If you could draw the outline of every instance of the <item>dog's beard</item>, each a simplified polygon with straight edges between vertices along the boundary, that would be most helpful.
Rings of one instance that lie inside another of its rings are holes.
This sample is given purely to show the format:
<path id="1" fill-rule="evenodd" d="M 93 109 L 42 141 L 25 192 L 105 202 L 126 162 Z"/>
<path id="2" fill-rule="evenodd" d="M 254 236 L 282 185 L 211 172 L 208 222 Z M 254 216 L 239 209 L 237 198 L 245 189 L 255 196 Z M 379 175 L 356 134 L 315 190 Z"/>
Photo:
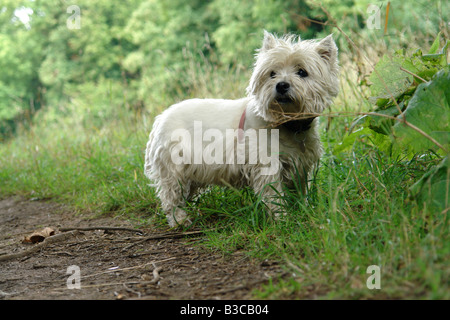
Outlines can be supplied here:
<path id="1" fill-rule="evenodd" d="M 315 112 L 310 112 L 311 108 L 304 104 L 305 100 L 301 100 L 300 96 L 293 97 L 291 94 L 286 94 L 282 95 L 276 94 L 268 107 L 268 112 L 273 120 L 271 123 L 271 127 L 278 127 L 282 126 L 292 132 L 296 133 L 306 131 L 310 128 L 312 122 L 319 114 Z"/>
<path id="2" fill-rule="evenodd" d="M 304 110 L 304 106 L 302 105 L 300 97 L 293 96 L 292 94 L 285 94 L 283 95 L 275 94 L 275 97 L 271 101 L 268 106 L 268 112 L 273 120 L 274 124 L 278 124 L 300 118 Z"/>
<path id="3" fill-rule="evenodd" d="M 289 95 L 276 95 L 276 96 L 272 101 L 269 108 L 277 113 L 281 113 L 287 115 L 297 114 L 302 112 L 302 107 L 299 100 Z"/>
<path id="4" fill-rule="evenodd" d="M 252 106 L 254 111 L 266 121 L 270 123 L 270 126 L 275 127 L 283 123 L 290 121 L 314 118 L 320 115 L 326 104 L 320 95 L 314 94 L 312 88 L 303 88 L 295 82 L 291 81 L 291 87 L 289 91 L 283 94 L 278 93 L 275 89 L 273 82 L 264 83 L 255 86 L 256 90 L 252 94 L 253 101 Z"/>

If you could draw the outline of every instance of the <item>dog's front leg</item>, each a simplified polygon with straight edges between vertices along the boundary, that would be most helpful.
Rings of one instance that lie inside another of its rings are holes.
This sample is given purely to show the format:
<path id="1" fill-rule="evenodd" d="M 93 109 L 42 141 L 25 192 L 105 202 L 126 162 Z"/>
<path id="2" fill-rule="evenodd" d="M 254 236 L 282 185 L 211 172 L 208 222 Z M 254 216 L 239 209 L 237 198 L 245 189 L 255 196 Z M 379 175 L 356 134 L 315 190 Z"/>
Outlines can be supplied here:
<path id="1" fill-rule="evenodd" d="M 283 189 L 282 187 L 281 176 L 278 174 L 274 175 L 266 176 L 262 175 L 258 176 L 258 179 L 253 180 L 253 189 L 256 194 L 260 195 L 262 200 L 269 210 L 272 217 L 276 219 L 282 215 L 286 215 L 286 211 L 284 209 L 282 204 L 283 198 Z"/>

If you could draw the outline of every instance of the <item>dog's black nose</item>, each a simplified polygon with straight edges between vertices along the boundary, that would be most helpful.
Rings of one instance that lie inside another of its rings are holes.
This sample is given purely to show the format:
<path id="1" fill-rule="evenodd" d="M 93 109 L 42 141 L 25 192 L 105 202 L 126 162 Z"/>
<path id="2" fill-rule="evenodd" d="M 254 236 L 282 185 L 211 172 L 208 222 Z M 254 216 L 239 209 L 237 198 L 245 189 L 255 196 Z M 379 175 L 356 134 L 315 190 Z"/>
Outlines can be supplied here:
<path id="1" fill-rule="evenodd" d="M 276 89 L 279 94 L 285 94 L 288 90 L 290 88 L 290 84 L 286 82 L 280 82 L 276 85 Z"/>

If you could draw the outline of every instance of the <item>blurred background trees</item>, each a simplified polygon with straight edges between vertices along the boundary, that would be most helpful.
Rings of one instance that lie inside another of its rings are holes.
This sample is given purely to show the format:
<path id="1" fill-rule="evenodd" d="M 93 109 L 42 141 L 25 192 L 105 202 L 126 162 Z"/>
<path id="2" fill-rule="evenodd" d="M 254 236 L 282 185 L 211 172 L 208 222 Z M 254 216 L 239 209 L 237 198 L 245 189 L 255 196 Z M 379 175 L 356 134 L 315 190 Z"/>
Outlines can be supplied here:
<path id="1" fill-rule="evenodd" d="M 196 70 L 209 66 L 209 72 L 237 72 L 251 70 L 254 50 L 260 45 L 263 29 L 281 34 L 289 32 L 299 34 L 306 39 L 320 36 L 335 31 L 327 22 L 328 18 L 317 3 L 311 0 L 259 0 L 245 1 L 223 0 L 170 0 L 133 0 L 121 1 L 93 0 L 66 1 L 52 0 L 2 0 L 0 7 L 0 141 L 13 134 L 18 123 L 27 125 L 40 110 L 45 110 L 40 120 L 51 121 L 72 109 L 98 120 L 98 124 L 114 116 L 116 108 L 125 108 L 135 111 L 163 109 L 177 97 L 187 98 L 195 94 L 195 79 L 198 75 Z M 403 29 L 419 37 L 434 38 L 449 11 L 448 1 L 392 1 L 389 19 L 389 31 L 401 36 Z M 332 1 L 325 0 L 320 3 L 332 14 L 346 31 L 355 33 L 370 44 L 373 37 L 385 42 L 407 43 L 414 39 L 386 38 L 382 30 L 368 30 L 365 25 L 368 4 L 377 4 L 383 14 L 387 2 L 360 0 Z M 79 28 L 68 28 L 75 13 L 67 10 L 72 4 L 79 8 Z M 245 88 L 241 88 L 237 95 L 242 97 Z M 342 36 L 335 32 L 337 38 Z"/>

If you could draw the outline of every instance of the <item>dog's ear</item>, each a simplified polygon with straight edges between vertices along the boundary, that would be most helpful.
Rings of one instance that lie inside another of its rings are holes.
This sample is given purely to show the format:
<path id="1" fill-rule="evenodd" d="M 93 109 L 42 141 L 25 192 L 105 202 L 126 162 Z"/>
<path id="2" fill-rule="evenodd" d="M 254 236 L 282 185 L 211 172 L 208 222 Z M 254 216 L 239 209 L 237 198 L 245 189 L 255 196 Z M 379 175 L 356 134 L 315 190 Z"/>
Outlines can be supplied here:
<path id="1" fill-rule="evenodd" d="M 333 64 L 337 62 L 337 53 L 338 49 L 333 38 L 331 34 L 330 35 L 326 37 L 319 42 L 316 47 L 316 50 L 322 58 L 328 62 L 328 63 Z"/>
<path id="2" fill-rule="evenodd" d="M 264 31 L 264 35 L 263 44 L 260 50 L 260 52 L 263 52 L 269 50 L 273 48 L 277 45 L 277 41 L 275 36 L 267 31 L 265 29 Z"/>

